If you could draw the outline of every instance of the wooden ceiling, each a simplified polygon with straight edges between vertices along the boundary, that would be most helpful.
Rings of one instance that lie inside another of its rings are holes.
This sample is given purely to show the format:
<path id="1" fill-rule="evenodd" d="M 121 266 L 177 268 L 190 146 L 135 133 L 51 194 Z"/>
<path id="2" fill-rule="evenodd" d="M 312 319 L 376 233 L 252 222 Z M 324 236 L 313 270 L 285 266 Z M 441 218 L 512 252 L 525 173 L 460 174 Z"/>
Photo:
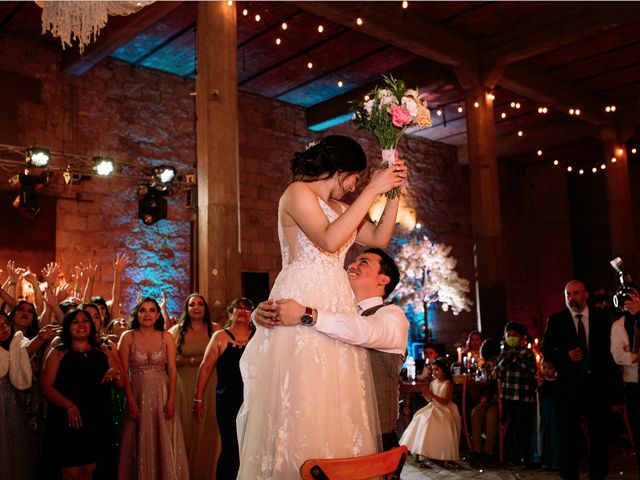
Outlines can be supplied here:
<path id="1" fill-rule="evenodd" d="M 494 103 L 498 156 L 518 162 L 550 162 L 554 159 L 588 167 L 602 163 L 603 153 L 600 138 L 604 126 L 633 127 L 640 121 L 638 93 L 640 86 L 640 3 L 628 2 L 410 2 L 405 10 L 400 2 L 293 2 L 236 2 L 238 29 L 238 82 L 239 90 L 305 107 L 310 128 L 319 130 L 348 118 L 348 101 L 361 98 L 379 81 L 381 74 L 390 73 L 427 93 L 435 125 L 414 134 L 460 147 L 463 158 L 467 127 L 464 113 L 465 95 L 461 85 L 478 76 L 494 88 L 496 99 Z M 195 55 L 196 2 L 158 2 L 129 17 L 112 17 L 96 43 L 82 55 L 66 50 L 62 64 L 69 73 L 81 75 L 108 55 L 145 68 L 152 68 L 193 79 L 197 73 Z M 43 41 L 54 42 L 50 34 L 41 35 L 40 9 L 34 2 L 3 2 L 0 6 L 0 31 L 39 36 Z M 569 108 L 580 108 L 581 116 L 569 115 Z M 606 105 L 616 105 L 616 113 L 606 113 Z M 640 140 L 634 136 L 629 141 L 630 148 Z M 537 111 L 541 106 L 549 108 L 545 115 Z M 512 102 L 521 104 L 519 109 L 511 107 Z M 355 24 L 358 17 L 363 19 L 362 25 Z"/>

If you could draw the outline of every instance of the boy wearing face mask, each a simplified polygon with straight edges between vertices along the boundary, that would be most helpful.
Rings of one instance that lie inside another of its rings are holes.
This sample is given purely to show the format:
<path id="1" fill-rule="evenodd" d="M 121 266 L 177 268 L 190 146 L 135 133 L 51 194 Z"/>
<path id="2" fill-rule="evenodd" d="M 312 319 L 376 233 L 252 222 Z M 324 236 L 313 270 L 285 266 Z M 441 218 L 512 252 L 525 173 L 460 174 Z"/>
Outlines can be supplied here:
<path id="1" fill-rule="evenodd" d="M 511 418 L 509 433 L 513 441 L 507 443 L 513 446 L 511 454 L 514 463 L 519 464 L 526 468 L 531 466 L 530 457 L 533 419 L 535 411 L 536 391 L 537 382 L 535 377 L 537 370 L 534 352 L 525 346 L 526 326 L 517 322 L 507 322 L 504 331 L 504 344 L 496 368 L 496 374 L 502 383 L 501 397 L 503 405 L 503 414 Z"/>

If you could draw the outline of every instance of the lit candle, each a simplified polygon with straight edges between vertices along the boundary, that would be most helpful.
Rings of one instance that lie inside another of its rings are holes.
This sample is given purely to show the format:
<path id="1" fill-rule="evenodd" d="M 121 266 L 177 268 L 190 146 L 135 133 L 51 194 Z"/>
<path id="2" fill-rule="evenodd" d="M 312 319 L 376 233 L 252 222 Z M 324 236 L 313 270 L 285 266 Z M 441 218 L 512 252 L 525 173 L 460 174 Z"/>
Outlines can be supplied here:
<path id="1" fill-rule="evenodd" d="M 534 340 L 535 345 L 537 346 L 539 344 L 539 340 L 540 339 L 536 338 Z"/>
<path id="2" fill-rule="evenodd" d="M 530 343 L 528 343 L 527 346 L 528 349 L 531 349 L 532 348 L 532 344 Z"/>
<path id="3" fill-rule="evenodd" d="M 538 354 L 536 354 L 536 364 L 538 369 L 540 369 L 540 364 L 541 356 Z"/>
<path id="4" fill-rule="evenodd" d="M 466 367 L 469 368 L 471 367 L 471 352 L 467 353 L 466 362 Z"/>
<path id="5" fill-rule="evenodd" d="M 457 348 L 458 359 L 458 363 L 462 363 L 462 348 L 460 347 Z"/>

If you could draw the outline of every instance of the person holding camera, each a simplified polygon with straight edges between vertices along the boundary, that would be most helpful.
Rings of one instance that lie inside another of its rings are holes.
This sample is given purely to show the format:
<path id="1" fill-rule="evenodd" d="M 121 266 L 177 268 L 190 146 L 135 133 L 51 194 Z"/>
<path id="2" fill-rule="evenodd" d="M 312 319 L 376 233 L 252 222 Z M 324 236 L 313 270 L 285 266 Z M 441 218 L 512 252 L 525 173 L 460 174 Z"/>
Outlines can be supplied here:
<path id="1" fill-rule="evenodd" d="M 611 410 L 610 388 L 604 384 L 612 379 L 615 367 L 610 350 L 611 323 L 607 312 L 587 306 L 588 293 L 583 282 L 573 279 L 565 286 L 565 303 L 567 308 L 549 317 L 542 345 L 542 353 L 557 367 L 557 405 L 561 477 L 566 480 L 578 480 L 579 459 L 577 446 L 580 442 L 580 417 L 585 416 L 588 425 L 590 466 L 589 476 L 590 480 L 603 480 L 608 474 L 608 456 L 607 425 Z"/>
<path id="2" fill-rule="evenodd" d="M 639 378 L 640 356 L 640 296 L 636 288 L 632 288 L 624 294 L 622 307 L 624 315 L 613 323 L 611 331 L 611 352 L 616 363 L 622 367 L 624 384 L 625 400 L 628 417 L 631 427 L 636 454 L 636 459 L 640 470 L 640 389 Z"/>

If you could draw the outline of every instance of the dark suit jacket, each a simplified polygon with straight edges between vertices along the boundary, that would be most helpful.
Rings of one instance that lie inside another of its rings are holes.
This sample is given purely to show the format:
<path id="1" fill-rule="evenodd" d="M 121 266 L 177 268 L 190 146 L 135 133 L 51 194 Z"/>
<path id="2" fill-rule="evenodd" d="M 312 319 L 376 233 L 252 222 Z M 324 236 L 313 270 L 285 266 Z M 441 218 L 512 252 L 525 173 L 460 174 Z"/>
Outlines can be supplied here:
<path id="1" fill-rule="evenodd" d="M 564 310 L 549 317 L 546 328 L 542 345 L 542 351 L 545 357 L 553 362 L 558 372 L 558 379 L 566 381 L 579 376 L 579 364 L 571 360 L 568 353 L 578 345 L 578 336 L 571 313 L 568 309 Z M 608 314 L 602 310 L 589 307 L 589 362 L 591 374 L 599 379 L 606 379 L 616 370 L 610 350 L 610 340 L 611 324 Z"/>

